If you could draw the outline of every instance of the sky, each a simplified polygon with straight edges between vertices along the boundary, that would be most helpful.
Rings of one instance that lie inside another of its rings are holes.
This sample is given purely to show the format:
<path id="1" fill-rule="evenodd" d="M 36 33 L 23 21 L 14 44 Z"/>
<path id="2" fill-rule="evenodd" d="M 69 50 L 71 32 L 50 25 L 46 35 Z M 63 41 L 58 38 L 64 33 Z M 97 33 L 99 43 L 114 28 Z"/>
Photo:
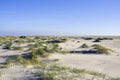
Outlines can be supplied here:
<path id="1" fill-rule="evenodd" d="M 73 36 L 90 35 L 88 36 L 99 35 L 112 35 L 119 36 L 120 34 L 120 0 L 0 0 L 0 35 L 57 35 L 61 36 L 66 35 Z"/>

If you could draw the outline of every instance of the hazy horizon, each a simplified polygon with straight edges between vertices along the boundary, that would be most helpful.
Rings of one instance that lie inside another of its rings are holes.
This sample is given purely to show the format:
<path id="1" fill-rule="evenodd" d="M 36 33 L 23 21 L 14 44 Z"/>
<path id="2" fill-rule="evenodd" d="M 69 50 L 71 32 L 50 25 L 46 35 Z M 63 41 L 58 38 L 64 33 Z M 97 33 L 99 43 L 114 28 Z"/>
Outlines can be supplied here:
<path id="1" fill-rule="evenodd" d="M 119 36 L 120 34 L 120 4 L 120 0 L 0 0 L 0 36 L 15 35 L 46 35 L 65 36 L 85 36 L 83 35 L 90 36 Z"/>

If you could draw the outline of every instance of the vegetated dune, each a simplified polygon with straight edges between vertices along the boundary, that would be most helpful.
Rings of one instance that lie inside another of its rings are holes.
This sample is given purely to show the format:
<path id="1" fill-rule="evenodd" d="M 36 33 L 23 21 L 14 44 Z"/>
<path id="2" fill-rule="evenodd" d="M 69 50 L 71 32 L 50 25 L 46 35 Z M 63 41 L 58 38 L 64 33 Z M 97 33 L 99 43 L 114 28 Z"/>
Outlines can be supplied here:
<path id="1" fill-rule="evenodd" d="M 93 55 L 83 54 L 68 54 L 64 55 L 60 54 L 55 54 L 51 56 L 50 59 L 60 59 L 60 62 L 59 62 L 61 65 L 68 66 L 72 67 L 85 69 L 98 72 L 101 72 L 114 77 L 120 77 L 120 70 L 119 72 L 120 68 L 120 56 L 115 56 L 103 55 L 99 55 L 91 54 Z"/>
<path id="2" fill-rule="evenodd" d="M 89 53 L 91 54 L 87 53 L 89 54 L 76 53 L 64 55 L 59 54 L 55 54 L 50 57 L 50 59 L 54 59 L 56 58 L 60 59 L 60 64 L 67 66 L 75 67 L 80 68 L 84 68 L 88 70 L 91 70 L 104 73 L 111 76 L 116 77 L 120 77 L 120 70 L 119 72 L 120 68 L 120 49 L 119 49 L 120 47 L 119 42 L 120 44 L 120 39 L 108 40 L 103 40 L 100 42 L 93 42 L 93 40 L 89 40 L 77 39 L 73 39 L 69 40 L 69 41 L 65 43 L 61 43 L 60 46 L 65 50 L 72 51 L 70 50 L 74 50 L 78 49 L 77 50 L 81 51 L 82 50 L 82 48 L 77 49 L 81 45 L 85 43 L 90 46 L 94 44 L 98 44 L 113 50 L 114 51 L 110 54 L 112 55 L 99 54 Z M 87 50 L 91 48 L 87 48 L 85 49 L 84 49 L 85 50 Z M 76 41 L 80 41 L 79 43 Z"/>
<path id="3" fill-rule="evenodd" d="M 9 47 L 10 49 L 3 49 L 1 45 L 0 48 L 0 77 L 1 75 L 0 79 L 5 80 L 26 80 L 31 79 L 35 80 L 40 78 L 40 74 L 39 76 L 36 76 L 36 72 L 40 72 L 42 68 L 34 67 L 31 65 L 24 67 L 20 65 L 13 65 L 12 67 L 6 68 L 6 66 L 2 66 L 6 63 L 7 58 L 18 55 L 22 56 L 30 53 L 29 49 L 33 49 L 38 50 L 37 53 L 41 56 L 45 55 L 47 54 L 39 54 L 40 53 L 45 51 L 41 50 L 44 46 L 44 50 L 51 54 L 49 57 L 45 58 L 42 57 L 38 58 L 38 60 L 43 61 L 47 66 L 48 67 L 49 65 L 56 64 L 56 63 L 62 66 L 67 66 L 67 67 L 84 69 L 97 72 L 104 73 L 107 75 L 109 75 L 112 77 L 120 77 L 120 48 L 119 50 L 120 46 L 118 43 L 120 43 L 120 38 L 115 38 L 112 40 L 102 40 L 99 42 L 94 42 L 94 40 L 98 37 L 87 38 L 87 40 L 83 38 L 77 37 L 67 37 L 67 41 L 66 39 L 61 39 L 58 37 L 24 37 L 18 38 L 17 36 L 17 41 L 13 39 L 13 45 L 18 46 L 22 48 L 22 50 L 20 50 L 17 48 L 12 49 L 14 47 L 10 46 Z M 109 56 L 103 53 L 93 53 L 88 51 L 90 50 L 94 50 L 94 47 L 91 46 L 95 44 L 96 44 L 100 45 L 106 49 L 111 49 L 112 51 Z M 70 53 L 70 51 L 78 51 L 78 53 Z M 69 54 L 60 54 L 64 52 Z M 82 53 L 83 51 L 88 52 L 86 53 Z M 57 42 L 58 45 L 56 45 Z M 58 69 L 60 68 L 58 67 L 57 67 Z M 61 69 L 66 69 L 64 68 L 63 68 Z M 31 54 L 33 55 L 32 52 Z M 55 44 L 53 44 L 54 42 Z M 30 59 L 32 59 L 31 57 Z M 83 80 L 85 80 L 84 78 Z M 14 50 L 15 49 L 17 50 Z M 34 59 L 33 60 L 34 62 Z"/>

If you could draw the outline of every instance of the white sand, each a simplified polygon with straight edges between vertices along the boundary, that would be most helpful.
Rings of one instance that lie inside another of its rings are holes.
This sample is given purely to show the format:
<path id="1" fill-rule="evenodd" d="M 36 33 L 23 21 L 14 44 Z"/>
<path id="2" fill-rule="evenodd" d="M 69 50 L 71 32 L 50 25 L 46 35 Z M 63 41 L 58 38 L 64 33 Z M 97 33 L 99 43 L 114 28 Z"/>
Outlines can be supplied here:
<path id="1" fill-rule="evenodd" d="M 103 41 L 99 43 L 95 43 L 91 42 L 94 40 L 84 40 L 80 39 L 74 40 L 76 39 L 70 39 L 68 42 L 64 43 L 60 43 L 60 45 L 63 49 L 64 50 L 74 50 L 79 48 L 77 47 L 79 47 L 84 43 L 88 44 L 90 46 L 94 44 L 100 44 L 104 46 L 113 50 L 114 52 L 113 51 L 112 55 L 108 55 L 92 54 L 69 54 L 65 55 L 59 54 L 53 54 L 53 55 L 48 58 L 50 59 L 60 59 L 60 62 L 58 62 L 62 65 L 73 67 L 80 68 L 86 68 L 84 69 L 95 71 L 104 73 L 110 75 L 114 77 L 120 77 L 120 47 L 119 42 L 120 44 L 120 39 L 109 40 Z M 0 69 L 0 73 L 1 72 L 3 76 L 1 77 L 0 78 L 0 79 L 5 80 L 25 80 L 26 78 L 34 76 L 35 75 L 29 74 L 33 71 L 35 71 L 35 69 L 31 68 L 21 68 L 15 67 L 11 69 L 7 68 L 9 69 Z M 24 54 L 27 52 L 19 52 L 15 51 L 3 50 L 1 47 L 0 50 L 0 63 L 6 62 L 4 61 L 6 60 L 5 56 L 18 55 Z M 78 44 L 77 41 L 80 41 Z M 78 49 L 81 50 L 83 49 Z M 2 65 L 1 63 L 0 65 Z"/>
<path id="2" fill-rule="evenodd" d="M 100 55 L 95 55 L 91 54 L 93 55 L 81 54 L 69 54 L 65 55 L 59 54 L 55 54 L 51 56 L 50 59 L 60 59 L 60 62 L 59 63 L 65 66 L 75 67 L 77 68 L 81 68 L 93 71 L 100 72 L 104 73 L 113 77 L 120 77 L 120 56 L 116 56 Z"/>
<path id="3" fill-rule="evenodd" d="M 55 54 L 50 57 L 50 59 L 60 59 L 60 64 L 67 66 L 79 68 L 84 68 L 88 70 L 91 70 L 104 73 L 113 77 L 120 77 L 120 47 L 119 42 L 120 44 L 120 39 L 116 39 L 112 40 L 106 40 L 105 42 L 105 40 L 101 42 L 95 43 L 96 42 L 92 42 L 92 40 L 80 40 L 80 44 L 79 42 L 78 44 L 77 41 L 79 41 L 79 40 L 74 40 L 76 41 L 71 40 L 66 43 L 61 43 L 60 46 L 63 47 L 64 50 L 74 50 L 80 46 L 84 43 L 89 44 L 87 45 L 99 44 L 108 48 L 112 49 L 114 51 L 111 55 L 107 55 L 93 54 L 74 54 L 76 53 L 72 54 L 63 55 L 61 54 Z"/>

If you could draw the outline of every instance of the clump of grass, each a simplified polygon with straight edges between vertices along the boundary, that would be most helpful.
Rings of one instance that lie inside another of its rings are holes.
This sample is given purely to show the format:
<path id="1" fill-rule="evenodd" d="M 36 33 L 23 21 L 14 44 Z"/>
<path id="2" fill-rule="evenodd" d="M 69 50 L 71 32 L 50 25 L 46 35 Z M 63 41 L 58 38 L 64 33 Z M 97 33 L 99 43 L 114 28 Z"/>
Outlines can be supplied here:
<path id="1" fill-rule="evenodd" d="M 107 75 L 102 73 L 91 71 L 87 71 L 88 74 L 101 77 L 105 77 Z"/>
<path id="2" fill-rule="evenodd" d="M 16 56 L 16 61 L 22 63 L 23 63 L 24 60 L 22 59 L 25 59 L 21 56 Z"/>
<path id="3" fill-rule="evenodd" d="M 27 46 L 35 48 L 39 47 L 39 44 L 35 43 L 36 44 L 30 44 Z"/>
<path id="4" fill-rule="evenodd" d="M 89 46 L 85 43 L 81 45 L 81 48 L 89 48 Z"/>
<path id="5" fill-rule="evenodd" d="M 14 46 L 13 45 L 12 50 L 22 50 L 22 47 L 18 46 Z"/>
<path id="6" fill-rule="evenodd" d="M 12 63 L 13 64 L 19 64 L 25 66 L 25 67 L 31 65 L 36 66 L 40 65 L 39 66 L 44 64 L 42 62 L 38 60 L 38 55 L 36 54 L 36 50 L 32 49 L 28 56 L 26 57 L 24 57 L 20 55 L 10 58 L 9 57 L 6 61 L 6 64 L 9 65 Z"/>
<path id="7" fill-rule="evenodd" d="M 54 59 L 55 62 L 57 62 L 61 59 Z"/>
<path id="8" fill-rule="evenodd" d="M 59 41 L 64 43 L 67 42 L 67 39 L 65 38 L 63 39 L 62 39 Z"/>
<path id="9" fill-rule="evenodd" d="M 97 44 L 91 46 L 95 47 L 93 48 L 95 49 L 99 52 L 98 53 L 106 54 L 109 55 L 112 51 L 113 50 L 109 49 Z"/>
<path id="10" fill-rule="evenodd" d="M 9 57 L 6 61 L 6 65 L 8 66 L 12 63 L 12 59 L 10 58 Z"/>
<path id="11" fill-rule="evenodd" d="M 120 78 L 112 78 L 109 80 L 120 80 Z"/>
<path id="12" fill-rule="evenodd" d="M 42 68 L 43 71 L 40 71 L 39 76 L 40 74 L 40 79 L 43 80 L 76 80 L 77 78 L 77 80 L 81 79 L 86 80 L 94 80 L 92 79 L 101 80 L 119 80 L 119 77 L 118 79 L 116 78 L 117 79 L 112 79 L 108 76 L 102 73 L 92 71 L 88 71 L 84 69 L 72 68 L 62 66 L 55 64 L 51 65 L 52 66 Z M 71 74 L 73 75 L 70 75 Z M 90 77 L 87 77 L 88 76 Z"/>
<path id="13" fill-rule="evenodd" d="M 71 72 L 76 73 L 86 73 L 86 70 L 84 69 L 79 69 L 73 68 L 71 71 Z"/>
<path id="14" fill-rule="evenodd" d="M 0 47 L 1 46 L 4 44 L 0 43 Z"/>
<path id="15" fill-rule="evenodd" d="M 59 52 L 61 49 L 57 43 L 48 43 L 46 47 L 45 46 L 44 50 L 49 53 Z"/>
<path id="16" fill-rule="evenodd" d="M 40 75 L 40 79 L 45 80 L 56 80 L 56 73 L 54 72 L 40 72 L 39 77 Z"/>
<path id="17" fill-rule="evenodd" d="M 36 50 L 36 54 L 42 57 L 48 57 L 49 55 L 50 54 L 46 53 L 46 51 L 42 49 L 40 49 L 40 48 Z"/>
<path id="18" fill-rule="evenodd" d="M 5 49 L 11 49 L 12 43 L 13 42 L 6 42 L 4 47 L 2 48 Z"/>
<path id="19" fill-rule="evenodd" d="M 23 39 L 19 39 L 14 41 L 15 43 L 19 43 L 20 44 L 25 43 L 25 40 Z"/>
<path id="20" fill-rule="evenodd" d="M 60 53 L 65 54 L 69 54 L 70 52 L 71 51 L 66 51 L 62 50 L 61 52 L 60 50 Z"/>
<path id="21" fill-rule="evenodd" d="M 59 66 L 56 64 L 54 64 L 50 66 L 51 69 L 64 70 L 69 70 L 71 68 L 63 66 Z"/>

